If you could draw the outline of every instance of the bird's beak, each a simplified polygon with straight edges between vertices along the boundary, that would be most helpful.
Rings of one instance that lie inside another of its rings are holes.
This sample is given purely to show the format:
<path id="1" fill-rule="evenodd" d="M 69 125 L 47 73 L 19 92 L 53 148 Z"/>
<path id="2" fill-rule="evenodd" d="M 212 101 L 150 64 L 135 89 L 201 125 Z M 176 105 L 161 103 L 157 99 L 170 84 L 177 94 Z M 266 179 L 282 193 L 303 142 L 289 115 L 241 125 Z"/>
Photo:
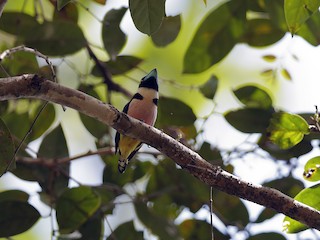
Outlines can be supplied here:
<path id="1" fill-rule="evenodd" d="M 146 80 L 152 78 L 152 77 L 156 79 L 157 81 L 157 69 L 153 69 L 152 71 L 143 78 L 143 80 Z"/>

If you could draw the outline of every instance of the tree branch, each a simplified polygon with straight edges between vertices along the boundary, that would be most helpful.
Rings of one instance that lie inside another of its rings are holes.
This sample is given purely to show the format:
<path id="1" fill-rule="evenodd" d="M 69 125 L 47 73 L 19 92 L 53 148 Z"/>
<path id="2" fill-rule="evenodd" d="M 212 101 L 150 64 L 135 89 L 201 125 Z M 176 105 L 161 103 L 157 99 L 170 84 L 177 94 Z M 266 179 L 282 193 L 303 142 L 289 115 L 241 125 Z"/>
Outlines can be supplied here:
<path id="1" fill-rule="evenodd" d="M 0 19 L 2 14 L 2 13 L 4 9 L 5 5 L 7 1 L 8 0 L 0 0 Z"/>
<path id="2" fill-rule="evenodd" d="M 40 78 L 37 75 L 27 74 L 21 76 L 9 78 L 4 78 L 0 79 L 0 100 L 5 100 L 23 98 L 35 98 L 57 103 L 72 108 L 89 116 L 93 117 L 117 130 L 121 133 L 139 139 L 149 145 L 154 147 L 173 160 L 184 169 L 188 170 L 192 174 L 206 184 L 222 191 L 273 209 L 305 224 L 313 228 L 320 230 L 320 212 L 291 198 L 277 190 L 244 181 L 237 177 L 223 170 L 218 166 L 211 165 L 198 154 L 159 130 L 151 126 L 145 124 L 119 111 L 111 105 L 102 102 L 82 92 L 62 86 L 51 81 Z"/>

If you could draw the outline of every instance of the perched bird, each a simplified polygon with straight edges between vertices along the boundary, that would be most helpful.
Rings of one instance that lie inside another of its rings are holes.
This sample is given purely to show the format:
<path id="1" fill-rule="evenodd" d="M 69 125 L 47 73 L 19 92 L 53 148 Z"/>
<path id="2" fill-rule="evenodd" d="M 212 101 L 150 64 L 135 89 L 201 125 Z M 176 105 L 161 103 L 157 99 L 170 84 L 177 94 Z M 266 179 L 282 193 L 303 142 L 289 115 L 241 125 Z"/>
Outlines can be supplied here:
<path id="1" fill-rule="evenodd" d="M 149 74 L 143 77 L 139 85 L 138 92 L 134 94 L 131 100 L 124 106 L 123 112 L 127 114 L 132 117 L 152 126 L 153 126 L 156 120 L 157 114 L 158 95 L 158 91 L 157 70 L 153 69 Z M 129 137 L 122 135 L 117 131 L 115 138 L 115 153 L 119 152 L 118 169 L 120 173 L 124 172 L 128 163 L 137 152 L 140 148 L 142 144 L 139 140 Z"/>

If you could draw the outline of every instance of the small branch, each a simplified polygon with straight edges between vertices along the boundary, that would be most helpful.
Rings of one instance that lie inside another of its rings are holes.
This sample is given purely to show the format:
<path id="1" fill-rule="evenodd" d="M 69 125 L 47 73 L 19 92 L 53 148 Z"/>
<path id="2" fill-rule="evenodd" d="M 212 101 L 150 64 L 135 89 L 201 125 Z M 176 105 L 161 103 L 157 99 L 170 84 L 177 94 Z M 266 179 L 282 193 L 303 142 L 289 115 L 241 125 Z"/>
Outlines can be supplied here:
<path id="1" fill-rule="evenodd" d="M 97 66 L 103 77 L 104 81 L 104 83 L 108 86 L 108 90 L 110 91 L 114 91 L 122 93 L 129 98 L 133 97 L 132 96 L 132 94 L 118 84 L 113 82 L 111 75 L 111 74 L 106 67 L 106 66 L 103 65 L 102 61 L 100 61 L 89 46 L 88 44 L 86 47 L 90 57 L 91 57 Z"/>
<path id="2" fill-rule="evenodd" d="M 0 19 L 2 14 L 2 13 L 4 9 L 5 5 L 7 1 L 8 0 L 0 0 Z"/>
<path id="3" fill-rule="evenodd" d="M 40 78 L 37 75 L 28 74 L 10 78 L 4 78 L 0 79 L 0 100 L 5 100 L 21 98 L 34 98 L 41 99 L 70 107 L 82 113 L 95 118 L 100 121 L 112 127 L 121 133 L 138 139 L 147 144 L 154 147 L 174 161 L 184 169 L 188 171 L 204 183 L 217 189 L 227 193 L 256 203 L 275 210 L 286 215 L 311 227 L 320 230 L 320 212 L 312 208 L 293 199 L 277 190 L 266 187 L 245 181 L 223 170 L 218 166 L 211 165 L 198 154 L 159 130 L 127 115 L 119 111 L 112 106 L 79 91 L 65 87 L 51 81 Z"/>

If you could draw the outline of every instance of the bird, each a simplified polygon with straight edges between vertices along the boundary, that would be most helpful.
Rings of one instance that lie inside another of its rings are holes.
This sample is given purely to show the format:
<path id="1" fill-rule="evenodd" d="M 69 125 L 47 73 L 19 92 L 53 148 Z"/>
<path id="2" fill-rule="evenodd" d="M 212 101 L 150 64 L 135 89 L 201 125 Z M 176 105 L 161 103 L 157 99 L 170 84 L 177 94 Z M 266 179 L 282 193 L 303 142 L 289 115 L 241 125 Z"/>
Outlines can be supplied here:
<path id="1" fill-rule="evenodd" d="M 123 111 L 125 113 L 132 117 L 137 119 L 149 125 L 154 126 L 157 116 L 157 107 L 159 98 L 158 89 L 158 77 L 157 70 L 153 69 L 151 72 L 141 79 L 138 89 L 137 93 L 135 93 L 129 102 L 124 106 Z M 115 136 L 115 154 L 119 153 L 118 171 L 123 174 L 129 162 L 142 146 L 142 142 L 140 140 L 123 135 L 117 132 Z"/>

